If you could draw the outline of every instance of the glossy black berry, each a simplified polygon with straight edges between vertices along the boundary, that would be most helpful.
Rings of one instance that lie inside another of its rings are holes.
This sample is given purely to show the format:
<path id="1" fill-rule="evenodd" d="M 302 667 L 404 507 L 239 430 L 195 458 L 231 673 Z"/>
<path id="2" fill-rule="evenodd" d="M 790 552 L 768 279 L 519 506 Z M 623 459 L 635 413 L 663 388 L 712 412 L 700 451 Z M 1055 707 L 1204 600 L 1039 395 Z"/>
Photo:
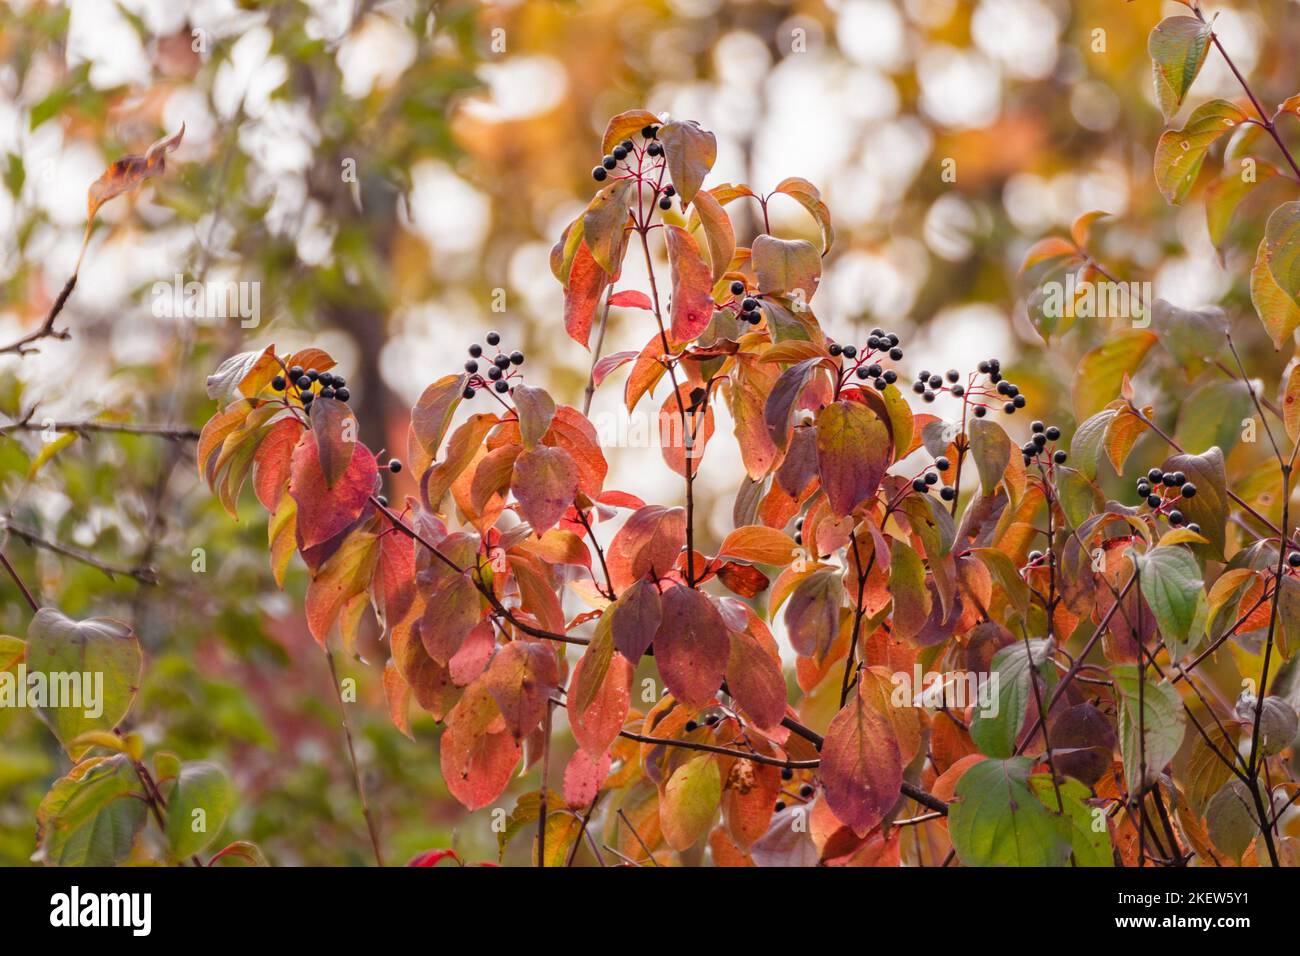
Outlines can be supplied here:
<path id="1" fill-rule="evenodd" d="M 897 361 L 902 359 L 904 354 L 902 348 L 894 347 L 889 350 L 889 355 L 892 360 Z"/>
<path id="2" fill-rule="evenodd" d="M 289 381 L 295 381 L 304 374 L 304 370 L 301 366 L 295 365 L 289 369 Z"/>
<path id="3" fill-rule="evenodd" d="M 464 368 L 466 372 L 472 374 L 478 372 L 479 366 L 477 362 L 473 360 L 470 360 L 464 363 Z"/>
<path id="4" fill-rule="evenodd" d="M 693 720 L 688 720 L 684 726 L 684 730 L 688 733 L 693 732 L 698 728 L 697 722 Z"/>
<path id="5" fill-rule="evenodd" d="M 1057 464 L 1064 464 L 1068 457 L 1067 453 L 1063 450 L 1057 450 L 1053 455 L 1053 461 Z"/>
<path id="6" fill-rule="evenodd" d="M 742 302 L 742 309 L 748 311 L 752 311 L 758 307 L 758 300 L 751 296 L 747 296 Z"/>
<path id="7" fill-rule="evenodd" d="M 1158 468 L 1153 468 L 1148 471 L 1147 476 L 1148 480 L 1153 484 L 1160 483 L 1163 477 L 1163 472 Z"/>
<path id="8" fill-rule="evenodd" d="M 503 374 L 501 368 L 495 365 L 489 367 L 487 375 L 490 380 L 495 381 L 500 380 Z"/>
<path id="9" fill-rule="evenodd" d="M 1197 491 L 1196 486 L 1190 482 L 1186 482 L 1182 484 L 1180 489 L 1182 497 L 1187 498 L 1194 497 Z"/>
<path id="10" fill-rule="evenodd" d="M 1050 441 L 1057 441 L 1061 436 L 1061 432 L 1058 426 L 1049 426 L 1047 429 L 1045 434 Z"/>
<path id="11" fill-rule="evenodd" d="M 923 478 L 918 478 L 912 481 L 912 486 L 913 490 L 920 493 L 925 493 L 929 487 Z"/>
<path id="12" fill-rule="evenodd" d="M 1027 400 L 1025 396 L 1017 393 L 1012 400 L 1012 404 L 1018 409 L 1024 408 L 1027 404 Z"/>
<path id="13" fill-rule="evenodd" d="M 843 346 L 843 355 L 848 358 L 855 358 L 857 354 L 857 350 L 856 346 L 850 345 Z M 755 307 L 758 306 L 756 302 Z"/>
<path id="14" fill-rule="evenodd" d="M 462 394 L 465 399 L 472 399 L 475 397 L 476 391 L 473 387 L 466 387 Z"/>
<path id="15" fill-rule="evenodd" d="M 319 394 L 319 398 L 331 399 L 335 398 L 336 392 L 334 388 L 327 385 L 326 387 L 322 388 Z"/>
<path id="16" fill-rule="evenodd" d="M 887 370 L 883 372 L 883 379 L 888 384 L 894 384 L 897 380 L 897 373 L 893 370 Z"/>
<path id="17" fill-rule="evenodd" d="M 1147 501 L 1148 506 L 1152 508 L 1156 508 L 1160 507 L 1162 500 L 1159 495 L 1151 494 L 1153 495 L 1148 496 Z"/>
<path id="18" fill-rule="evenodd" d="M 814 792 L 814 788 L 810 785 L 805 784 L 800 789 L 799 793 L 802 798 L 806 799 L 812 796 Z"/>
<path id="19" fill-rule="evenodd" d="M 1012 402 L 1006 402 L 1003 407 L 1004 412 L 1007 414 L 1013 414 L 1016 410 L 1017 406 Z"/>
<path id="20" fill-rule="evenodd" d="M 979 418 L 985 417 L 987 414 L 987 407 L 982 405 L 975 407 L 974 412 L 975 416 Z"/>
<path id="21" fill-rule="evenodd" d="M 504 393 L 509 390 L 509 386 L 508 382 L 503 380 L 495 382 L 494 389 L 499 393 Z"/>
<path id="22" fill-rule="evenodd" d="M 1187 529 L 1193 532 L 1200 535 L 1201 529 L 1198 523 L 1192 522 L 1187 525 Z"/>
<path id="23" fill-rule="evenodd" d="M 1295 568 L 1300 567 L 1300 552 L 1291 551 L 1287 557 L 1287 561 L 1290 567 Z"/>
<path id="24" fill-rule="evenodd" d="M 647 148 L 647 154 L 653 157 L 657 157 L 663 154 L 663 149 L 661 145 L 656 142 L 650 144 Z"/>
<path id="25" fill-rule="evenodd" d="M 608 174 L 603 166 L 597 166 L 592 169 L 591 175 L 596 182 L 602 182 L 606 180 Z"/>
<path id="26" fill-rule="evenodd" d="M 470 346 L 468 350 L 469 354 L 476 359 L 482 355 L 482 346 L 476 343 Z"/>
<path id="27" fill-rule="evenodd" d="M 623 149 L 630 153 L 634 147 L 632 140 L 628 139 L 622 142 L 621 145 Z"/>
<path id="28" fill-rule="evenodd" d="M 672 184 L 668 184 L 663 188 L 664 195 L 671 197 L 676 195 L 676 189 Z"/>
<path id="29" fill-rule="evenodd" d="M 335 388 L 335 397 L 339 402 L 347 403 L 350 398 L 350 394 L 347 388 L 341 387 Z"/>
<path id="30" fill-rule="evenodd" d="M 1177 526 L 1183 523 L 1184 517 L 1181 511 L 1174 509 L 1169 512 L 1167 517 L 1172 526 Z"/>
<path id="31" fill-rule="evenodd" d="M 784 801 L 777 801 L 774 806 L 775 812 L 780 812 L 786 809 L 786 805 Z"/>
<path id="32" fill-rule="evenodd" d="M 941 489 L 940 494 L 941 499 L 945 501 L 952 501 L 957 496 L 955 491 L 951 486 L 946 486 Z"/>
<path id="33" fill-rule="evenodd" d="M 310 380 L 314 382 L 318 379 L 320 374 L 317 370 L 313 369 L 308 369 L 305 374 Z"/>
<path id="34" fill-rule="evenodd" d="M 612 157 L 619 162 L 626 158 L 628 151 L 621 145 L 616 146 L 612 152 Z"/>
<path id="35" fill-rule="evenodd" d="M 400 473 L 402 469 L 402 464 L 400 460 L 396 459 L 391 459 L 388 464 L 389 471 L 394 474 Z"/>
<path id="36" fill-rule="evenodd" d="M 515 350 L 510 354 L 509 359 L 510 363 L 517 366 L 523 364 L 525 357 L 521 351 Z"/>
<path id="37" fill-rule="evenodd" d="M 718 723 L 719 717 L 715 714 L 711 714 L 705 717 L 705 723 L 709 726 L 713 726 Z"/>
<path id="38" fill-rule="evenodd" d="M 602 158 L 601 165 L 605 170 L 612 170 L 617 166 L 617 161 L 613 155 L 606 155 Z"/>
<path id="39" fill-rule="evenodd" d="M 932 391 L 924 388 L 922 396 L 924 402 L 933 402 L 937 395 Z"/>
<path id="40" fill-rule="evenodd" d="M 1042 448 L 1046 445 L 1048 440 L 1046 434 L 1039 433 L 1034 435 L 1032 444 L 1038 448 Z"/>
<path id="41" fill-rule="evenodd" d="M 913 383 L 912 390 L 915 394 L 921 394 L 926 391 L 926 387 L 924 383 L 918 381 Z"/>
<path id="42" fill-rule="evenodd" d="M 950 387 L 950 394 L 955 397 L 962 397 L 964 394 L 964 387 L 958 383 Z"/>
<path id="43" fill-rule="evenodd" d="M 1045 424 L 1041 420 L 1036 420 L 1031 423 L 1031 432 L 1035 433 L 1035 434 L 1043 432 L 1045 428 Z"/>
<path id="44" fill-rule="evenodd" d="M 295 383 L 300 389 L 310 389 L 313 380 L 308 376 L 306 374 L 299 376 Z"/>
<path id="45" fill-rule="evenodd" d="M 868 368 L 864 366 L 860 366 L 856 371 L 857 377 L 862 380 L 865 380 L 871 376 Z"/>
<path id="46" fill-rule="evenodd" d="M 376 499 L 382 507 L 388 507 L 389 501 L 386 496 L 378 495 Z"/>
<path id="47" fill-rule="evenodd" d="M 641 134 L 644 139 L 653 139 L 657 136 L 658 127 L 653 125 L 648 125 L 642 129 Z"/>
<path id="48" fill-rule="evenodd" d="M 300 400 L 305 407 L 311 404 L 315 397 L 313 393 L 309 391 L 302 391 L 299 396 Z"/>
<path id="49" fill-rule="evenodd" d="M 1151 489 L 1149 485 L 1144 482 L 1137 485 L 1137 492 L 1139 497 L 1146 498 L 1151 494 Z"/>
<path id="50" fill-rule="evenodd" d="M 743 282 L 736 280 L 731 283 L 731 294 L 738 296 L 745 292 L 745 286 Z"/>
<path id="51" fill-rule="evenodd" d="M 346 385 L 346 380 L 341 376 L 337 374 L 333 376 L 333 384 L 336 389 L 341 388 Z"/>
<path id="52" fill-rule="evenodd" d="M 272 388 L 276 391 L 283 391 L 287 385 L 283 376 L 275 376 L 272 381 Z"/>
<path id="53" fill-rule="evenodd" d="M 828 347 L 828 351 L 831 356 L 839 356 L 842 352 L 842 347 L 837 343 L 833 343 Z"/>
<path id="54" fill-rule="evenodd" d="M 935 459 L 935 467 L 941 471 L 946 471 L 950 466 L 950 460 L 945 456 L 940 456 Z"/>
<path id="55" fill-rule="evenodd" d="M 794 771 L 790 768 L 783 768 L 781 771 L 781 779 L 788 781 L 793 779 Z"/>
<path id="56" fill-rule="evenodd" d="M 493 360 L 493 364 L 498 368 L 504 370 L 511 364 L 510 356 L 505 354 L 498 354 Z"/>
<path id="57" fill-rule="evenodd" d="M 924 476 L 924 480 L 927 485 L 935 485 L 939 480 L 939 475 L 935 472 L 927 472 Z"/>
<path id="58" fill-rule="evenodd" d="M 486 339 L 487 343 L 491 346 L 497 346 L 500 342 L 500 336 L 498 332 L 495 331 L 491 331 L 487 334 Z"/>
<path id="59" fill-rule="evenodd" d="M 666 211 L 672 209 L 672 203 L 671 199 L 665 196 L 660 198 L 658 205 L 660 209 Z"/>
<path id="60" fill-rule="evenodd" d="M 988 361 L 982 361 L 978 364 L 977 368 L 979 372 L 987 374 L 991 369 L 991 367 Z"/>
<path id="61" fill-rule="evenodd" d="M 334 376 L 329 372 L 321 372 L 317 380 L 323 387 L 328 387 L 334 385 Z"/>

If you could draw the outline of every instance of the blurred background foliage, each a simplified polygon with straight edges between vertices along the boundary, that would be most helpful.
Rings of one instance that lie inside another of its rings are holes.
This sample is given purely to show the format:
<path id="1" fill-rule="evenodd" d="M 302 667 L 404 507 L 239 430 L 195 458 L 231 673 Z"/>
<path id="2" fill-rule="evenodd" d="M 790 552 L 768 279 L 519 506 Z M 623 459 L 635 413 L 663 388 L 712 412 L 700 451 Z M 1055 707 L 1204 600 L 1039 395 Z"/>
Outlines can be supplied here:
<path id="1" fill-rule="evenodd" d="M 699 0 L 481 3 L 416 0 L 8 0 L 0 13 L 0 342 L 37 327 L 76 262 L 85 222 L 85 190 L 109 161 L 187 125 L 164 176 L 103 210 L 64 319 L 72 339 L 42 341 L 39 354 L 0 358 L 0 420 L 110 420 L 198 427 L 212 413 L 203 378 L 229 353 L 274 342 L 282 352 L 311 342 L 339 358 L 369 445 L 401 452 L 409 407 L 427 382 L 460 366 L 464 348 L 491 327 L 529 355 L 529 375 L 562 401 L 579 402 L 591 357 L 564 335 L 547 252 L 562 228 L 587 202 L 605 119 L 634 106 L 696 119 L 719 136 L 719 157 L 709 184 L 744 181 L 765 192 L 786 175 L 804 176 L 822 189 L 839 233 L 814 308 L 831 336 L 859 342 L 876 323 L 902 334 L 911 368 L 965 367 L 996 354 L 1039 416 L 1073 430 L 1068 387 L 1079 357 L 1109 330 L 1085 320 L 1046 346 L 1028 319 L 1019 263 L 1029 244 L 1094 208 L 1113 214 L 1094 229 L 1093 253 L 1116 277 L 1152 281 L 1156 295 L 1188 309 L 1218 302 L 1230 313 L 1249 370 L 1273 391 L 1290 354 L 1274 352 L 1252 314 L 1246 282 L 1263 217 L 1239 215 L 1220 262 L 1198 201 L 1170 208 L 1152 185 L 1151 154 L 1162 126 L 1152 93 L 1146 34 L 1176 3 L 1104 0 Z M 369 858 L 324 660 L 301 620 L 302 567 L 279 592 L 267 568 L 265 519 L 250 498 L 233 524 L 194 476 L 192 442 L 89 433 L 38 459 L 48 444 L 37 430 L 0 435 L 0 513 L 14 528 L 2 546 L 43 601 L 76 616 L 115 616 L 134 622 L 147 652 L 146 682 L 132 719 L 151 745 L 223 763 L 241 795 L 227 835 L 257 841 L 274 864 L 362 864 Z M 432 722 L 417 721 L 414 744 L 391 729 L 378 676 L 387 653 L 372 636 L 343 667 L 359 688 L 351 712 L 370 799 L 391 862 L 433 846 L 455 846 L 470 860 L 497 859 L 488 810 L 466 817 L 440 783 Z M 0 710 L 0 864 L 25 864 L 35 845 L 35 807 L 66 759 L 30 712 Z M 1268 106 L 1294 93 L 1300 6 L 1280 0 L 1213 5 L 1219 34 Z M 257 283 L 261 321 L 160 315 L 153 284 L 195 279 Z M 711 452 L 700 477 L 706 540 L 726 533 L 738 475 L 734 451 Z M 1225 380 L 1210 364 L 1192 381 L 1170 361 L 1143 372 L 1159 420 L 1173 429 L 1189 393 Z M 611 486 L 671 502 L 679 490 L 642 449 L 611 449 Z M 644 317 L 614 309 L 604 351 L 641 347 L 648 336 Z M 24 634 L 29 612 L 10 581 L 0 578 L 0 633 Z M 1211 58 L 1192 98 L 1240 95 L 1226 66 Z M 773 203 L 773 231 L 813 238 L 814 225 L 796 205 Z M 753 238 L 752 210 L 735 206 L 738 241 Z M 593 408 L 611 416 L 622 403 L 617 384 Z M 1131 461 L 1143 469 L 1161 453 L 1144 439 Z M 393 479 L 390 497 L 413 491 L 406 472 Z M 645 287 L 630 261 L 621 287 Z"/>

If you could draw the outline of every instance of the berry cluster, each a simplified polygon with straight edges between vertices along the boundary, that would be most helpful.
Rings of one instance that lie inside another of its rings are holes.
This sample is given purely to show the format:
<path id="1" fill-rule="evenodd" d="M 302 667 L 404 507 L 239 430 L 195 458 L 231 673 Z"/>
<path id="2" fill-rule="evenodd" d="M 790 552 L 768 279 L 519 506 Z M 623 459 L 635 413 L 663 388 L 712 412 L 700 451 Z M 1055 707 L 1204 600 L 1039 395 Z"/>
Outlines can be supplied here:
<path id="1" fill-rule="evenodd" d="M 350 394 L 343 376 L 327 372 L 319 372 L 315 369 L 305 369 L 296 365 L 287 369 L 285 375 L 277 375 L 272 381 L 272 388 L 278 392 L 284 392 L 292 388 L 297 389 L 297 396 L 304 407 L 309 407 L 316 397 L 335 399 L 345 403 L 349 401 Z"/>
<path id="2" fill-rule="evenodd" d="M 762 321 L 761 304 L 756 296 L 747 294 L 747 288 L 745 282 L 734 279 L 729 288 L 734 298 L 730 304 L 736 309 L 738 319 L 753 325 L 757 325 Z"/>
<path id="3" fill-rule="evenodd" d="M 663 155 L 663 147 L 656 139 L 659 127 L 651 125 L 643 128 L 641 134 L 645 144 L 640 152 L 631 139 L 625 140 L 614 148 L 610 153 L 603 156 L 600 163 L 592 169 L 592 176 L 595 181 L 602 182 L 608 178 L 610 172 L 616 171 L 621 163 L 625 162 L 628 156 L 637 156 L 641 153 L 656 158 Z M 661 199 L 661 208 L 668 208 Z M 670 197 L 674 194 L 667 190 L 666 195 Z"/>
<path id="4" fill-rule="evenodd" d="M 952 466 L 947 456 L 938 456 L 933 463 L 933 471 L 929 467 L 912 480 L 911 486 L 913 491 L 922 494 L 928 494 L 931 487 L 941 482 L 939 472 L 946 472 Z M 940 490 L 940 496 L 943 501 L 950 502 L 956 498 L 956 491 L 952 486 L 944 485 Z"/>
<path id="5" fill-rule="evenodd" d="M 1028 467 L 1046 453 L 1048 443 L 1056 443 L 1061 437 L 1061 429 L 1054 425 L 1046 425 L 1041 421 L 1035 420 L 1031 425 L 1032 438 L 1021 447 L 1024 464 Z M 1057 449 L 1051 453 L 1051 461 L 1056 465 L 1064 464 L 1067 460 L 1067 453 L 1062 449 Z"/>
<path id="6" fill-rule="evenodd" d="M 1174 528 L 1184 524 L 1184 516 L 1176 506 L 1180 500 L 1194 497 L 1197 492 L 1196 486 L 1180 471 L 1163 472 L 1160 468 L 1152 468 L 1146 474 L 1138 477 L 1136 485 L 1138 495 L 1145 500 L 1153 515 L 1163 515 Z M 1187 528 L 1195 533 L 1200 533 L 1200 527 L 1195 523 L 1188 523 Z"/>
<path id="7" fill-rule="evenodd" d="M 812 798 L 815 792 L 815 788 L 810 784 L 804 783 L 800 788 L 798 792 L 798 797 L 803 800 L 806 801 Z M 794 779 L 794 769 L 786 767 L 781 770 L 781 780 L 788 782 Z M 786 808 L 787 804 L 785 800 L 778 800 L 775 804 L 774 808 L 776 812 L 780 812 Z"/>
<path id="8" fill-rule="evenodd" d="M 488 345 L 497 349 L 496 355 L 491 358 L 485 375 L 480 373 L 480 360 L 485 360 L 483 345 L 476 343 L 469 345 L 468 352 L 471 358 L 465 362 L 464 368 L 469 377 L 463 394 L 466 399 L 473 399 L 478 389 L 491 387 L 498 393 L 506 393 L 510 390 L 509 380 L 518 376 L 517 367 L 523 364 L 525 357 L 523 351 L 515 350 L 507 354 L 499 348 L 501 338 L 498 332 L 492 331 L 485 336 Z"/>
<path id="9" fill-rule="evenodd" d="M 977 371 L 968 375 L 966 385 L 960 383 L 960 373 L 953 368 L 942 374 L 921 370 L 912 386 L 913 392 L 919 395 L 927 402 L 933 402 L 939 394 L 946 391 L 953 396 L 962 398 L 965 405 L 971 406 L 975 417 L 985 417 L 989 409 L 995 407 L 997 401 L 1002 400 L 1002 410 L 1009 415 L 1026 406 L 1027 401 L 1017 385 L 1002 378 L 1000 359 L 992 358 L 978 362 Z"/>
<path id="10" fill-rule="evenodd" d="M 883 391 L 885 387 L 896 382 L 898 377 L 897 372 L 892 369 L 885 369 L 880 363 L 887 359 L 898 362 L 903 356 L 903 349 L 899 346 L 900 340 L 898 335 L 876 327 L 871 332 L 864 346 L 860 349 L 856 346 L 831 343 L 827 349 L 832 356 L 846 359 L 845 379 L 850 373 L 862 381 L 870 380 L 875 389 Z"/>

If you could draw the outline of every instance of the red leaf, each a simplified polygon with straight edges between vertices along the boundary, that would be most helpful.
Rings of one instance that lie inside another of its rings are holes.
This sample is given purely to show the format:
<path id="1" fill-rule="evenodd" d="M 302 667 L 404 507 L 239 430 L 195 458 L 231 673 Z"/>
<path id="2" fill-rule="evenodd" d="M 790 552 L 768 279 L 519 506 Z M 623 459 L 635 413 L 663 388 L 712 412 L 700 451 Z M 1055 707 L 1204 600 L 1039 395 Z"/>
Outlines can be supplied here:
<path id="1" fill-rule="evenodd" d="M 445 783 L 453 796 L 469 810 L 475 810 L 492 802 L 502 793 L 509 782 L 522 752 L 509 730 L 491 695 L 481 681 L 468 687 L 460 701 L 447 717 L 447 725 L 440 742 L 440 763 Z"/>
<path id="2" fill-rule="evenodd" d="M 607 553 L 607 562 L 614 586 L 620 592 L 637 580 L 652 574 L 662 576 L 672 569 L 685 542 L 686 532 L 686 517 L 684 509 L 649 505 L 641 508 L 631 515 L 610 543 Z"/>
<path id="3" fill-rule="evenodd" d="M 254 457 L 254 488 L 258 498 L 272 515 L 276 510 L 289 481 L 292 453 L 305 428 L 297 418 L 285 418 L 275 424 L 259 445 Z"/>
<path id="4" fill-rule="evenodd" d="M 686 343 L 700 335 L 712 320 L 714 308 L 711 269 L 704 259 L 694 238 L 681 227 L 668 224 L 665 229 L 671 272 L 672 291 L 671 336 L 675 343 Z"/>
<path id="5" fill-rule="evenodd" d="M 689 706 L 700 708 L 711 704 L 723 678 L 729 654 L 729 645 L 725 624 L 708 596 L 692 588 L 676 585 L 667 589 L 661 596 L 663 621 L 654 641 L 656 660 L 663 680 L 674 696 Z"/>
<path id="6" fill-rule="evenodd" d="M 856 691 L 831 723 L 824 740 L 820 775 L 828 804 L 837 818 L 861 837 L 878 824 L 898 801 L 903 777 L 903 762 L 895 729 L 888 716 L 880 711 L 881 699 L 870 680 L 860 680 Z"/>
<path id="7" fill-rule="evenodd" d="M 639 353 L 635 351 L 620 351 L 602 357 L 593 368 L 592 375 L 594 384 L 599 386 L 609 374 L 628 362 L 636 358 Z"/>
<path id="8" fill-rule="evenodd" d="M 298 506 L 297 527 L 301 551 L 330 540 L 343 531 L 359 517 L 369 497 L 375 490 L 378 471 L 374 456 L 363 444 L 357 443 L 347 469 L 330 488 L 320 462 L 317 444 L 313 436 L 304 432 L 292 453 L 289 492 Z"/>
<path id="9" fill-rule="evenodd" d="M 357 444 L 357 422 L 350 408 L 344 403 L 332 398 L 318 398 L 311 406 L 309 414 L 311 430 L 317 444 L 320 464 L 326 479 L 327 487 L 332 487 L 346 471 Z"/>
<path id="10" fill-rule="evenodd" d="M 571 756 L 564 773 L 564 794 L 566 801 L 571 807 L 586 808 L 594 801 L 608 774 L 612 759 L 608 750 L 597 758 L 584 749 L 580 748 Z"/>
<path id="11" fill-rule="evenodd" d="M 459 863 L 463 862 L 454 849 L 433 849 L 418 854 L 405 865 L 409 867 L 426 868 L 435 866 L 443 859 L 449 858 Z"/>
<path id="12" fill-rule="evenodd" d="M 605 288 L 609 283 L 611 277 L 596 262 L 584 240 L 579 246 L 574 257 L 564 294 L 564 318 L 565 328 L 570 337 L 587 348 L 595 313 Z"/>
<path id="13" fill-rule="evenodd" d="M 525 450 L 516 458 L 511 483 L 512 490 L 519 503 L 522 514 L 539 536 L 556 524 L 573 501 L 578 489 L 578 471 L 573 459 L 566 450 L 545 446 L 539 446 Z"/>
<path id="14" fill-rule="evenodd" d="M 571 701 L 568 714 L 574 738 L 582 748 L 592 755 L 603 754 L 618 735 L 628 714 L 630 699 L 630 687 L 633 674 L 632 665 L 620 655 L 614 654 L 608 659 L 606 672 L 591 696 L 591 703 L 584 708 L 572 703 L 583 696 L 578 692 L 583 680 L 583 671 L 590 663 L 588 657 L 580 658 L 570 679 L 569 690 Z"/>
<path id="15" fill-rule="evenodd" d="M 515 641 L 500 648 L 493 658 L 485 678 L 485 683 L 516 740 L 521 740 L 540 722 L 546 711 L 549 699 L 559 683 L 559 671 L 555 653 L 550 647 L 536 642 Z"/>
<path id="16" fill-rule="evenodd" d="M 731 694 L 739 705 L 760 729 L 770 730 L 779 726 L 785 714 L 787 703 L 786 684 L 779 661 L 750 632 L 729 630 L 729 656 L 726 668 L 726 680 Z"/>
<path id="17" fill-rule="evenodd" d="M 642 292 L 635 290 L 625 290 L 613 294 L 608 301 L 611 306 L 629 308 L 636 308 L 651 312 L 653 308 L 651 299 Z"/>
<path id="18" fill-rule="evenodd" d="M 640 579 L 627 588 L 611 606 L 604 612 L 607 617 L 615 649 L 631 662 L 638 662 L 652 642 L 661 623 L 662 613 L 659 593 L 655 585 L 646 579 Z"/>

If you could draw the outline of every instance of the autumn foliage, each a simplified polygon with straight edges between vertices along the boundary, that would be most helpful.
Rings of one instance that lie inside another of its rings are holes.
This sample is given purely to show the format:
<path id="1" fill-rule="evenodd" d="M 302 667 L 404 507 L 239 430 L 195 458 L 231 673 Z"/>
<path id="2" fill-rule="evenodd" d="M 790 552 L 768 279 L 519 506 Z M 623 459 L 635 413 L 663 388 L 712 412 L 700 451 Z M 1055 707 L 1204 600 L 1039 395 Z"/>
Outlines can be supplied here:
<path id="1" fill-rule="evenodd" d="M 831 213 L 815 185 L 797 176 L 761 186 L 713 182 L 716 137 L 696 123 L 633 109 L 609 120 L 589 205 L 557 238 L 549 262 L 565 302 L 553 324 L 592 353 L 588 393 L 553 396 L 517 363 L 491 354 L 433 379 L 412 409 L 403 462 L 419 492 L 390 503 L 382 492 L 391 456 L 368 447 L 333 358 L 320 348 L 281 352 L 272 344 L 228 358 L 206 381 L 217 408 L 197 441 L 197 472 L 233 517 L 248 485 L 266 511 L 269 563 L 278 584 L 296 559 L 311 573 L 302 613 L 317 644 L 352 654 L 371 616 L 387 642 L 382 681 L 392 724 L 414 740 L 417 709 L 435 719 L 442 780 L 467 813 L 495 808 L 520 771 L 536 771 L 541 784 L 515 799 L 497 836 L 502 852 L 521 839 L 538 866 L 568 866 L 588 851 L 608 864 L 1034 866 L 1293 865 L 1300 857 L 1297 766 L 1300 552 L 1289 510 L 1300 431 L 1300 375 L 1261 385 L 1245 373 L 1232 330 L 1257 319 L 1157 303 L 1123 316 L 1079 308 L 1083 297 L 1120 282 L 1096 249 L 1107 215 L 1094 211 L 1028 249 L 1021 272 L 1030 323 L 1052 345 L 1083 322 L 1098 323 L 1070 389 L 1073 422 L 1042 422 L 995 355 L 936 372 L 887 326 L 848 342 L 829 338 L 816 316 L 823 263 L 836 242 Z M 233 797 L 217 766 L 146 751 L 140 734 L 117 732 L 134 699 L 144 658 L 130 627 L 107 619 L 72 620 L 24 591 L 35 612 L 26 640 L 0 639 L 0 664 L 49 670 L 92 662 L 111 677 L 106 713 L 92 720 L 64 714 L 50 726 L 74 764 L 41 805 L 40 855 L 46 862 L 126 862 L 150 818 L 164 833 L 166 862 L 261 862 L 250 843 L 213 844 Z M 1228 55 L 1199 8 L 1161 22 L 1149 39 L 1157 103 L 1170 127 L 1154 147 L 1153 187 L 1172 205 L 1202 199 L 1211 241 L 1228 249 L 1238 208 L 1262 184 L 1295 192 L 1300 173 L 1279 123 L 1300 111 L 1296 96 L 1267 112 L 1243 79 L 1243 99 L 1199 104 L 1176 126 L 1206 58 Z M 1290 348 L 1300 321 L 1300 200 L 1272 207 L 1248 277 L 1252 305 L 1275 348 Z M 662 500 L 647 501 L 613 486 L 589 396 L 620 387 L 625 410 L 654 416 L 660 449 L 641 451 L 664 476 Z M 696 508 L 695 481 L 705 457 L 730 440 L 739 452 L 729 532 L 714 538 Z M 118 162 L 90 189 L 88 239 L 100 204 L 161 173 L 184 130 Z M 1155 371 L 1197 391 L 1173 430 L 1161 427 L 1144 376 Z M 640 350 L 601 354 L 611 308 L 640 322 Z M 808 226 L 799 236 L 773 234 L 767 210 L 776 201 L 802 206 Z M 182 826 L 191 809 L 212 811 L 217 825 L 199 837 Z M 412 866 L 464 861 L 452 848 L 430 847 Z M 629 256 L 644 262 L 644 286 L 623 279 Z M 1134 467 L 1135 450 L 1160 447 L 1150 467 Z M 719 434 L 714 410 L 725 409 L 734 434 Z M 361 793 L 376 859 L 382 843 Z M 1134 492 L 1107 495 L 1119 475 Z M 1223 169 L 1204 186 L 1207 159 Z"/>

